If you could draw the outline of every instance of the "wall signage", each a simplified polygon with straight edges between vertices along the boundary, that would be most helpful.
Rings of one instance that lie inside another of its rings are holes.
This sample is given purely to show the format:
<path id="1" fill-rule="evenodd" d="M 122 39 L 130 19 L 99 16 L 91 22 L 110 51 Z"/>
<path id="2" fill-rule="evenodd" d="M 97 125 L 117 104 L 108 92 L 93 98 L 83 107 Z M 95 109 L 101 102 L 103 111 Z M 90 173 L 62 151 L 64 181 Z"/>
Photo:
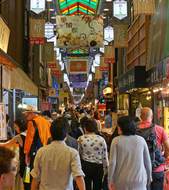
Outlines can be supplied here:
<path id="1" fill-rule="evenodd" d="M 9 41 L 10 31 L 8 27 L 1 17 L 0 18 L 0 49 L 1 49 L 6 53 L 7 53 L 8 45 Z"/>

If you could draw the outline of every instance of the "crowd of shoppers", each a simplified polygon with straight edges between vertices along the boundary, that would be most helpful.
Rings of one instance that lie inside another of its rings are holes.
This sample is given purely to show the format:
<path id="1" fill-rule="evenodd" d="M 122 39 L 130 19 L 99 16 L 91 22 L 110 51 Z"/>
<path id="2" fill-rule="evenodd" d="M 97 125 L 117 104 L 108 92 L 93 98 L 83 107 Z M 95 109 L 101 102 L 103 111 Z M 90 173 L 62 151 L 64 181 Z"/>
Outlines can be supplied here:
<path id="1" fill-rule="evenodd" d="M 112 135 L 112 141 L 110 151 L 107 149 L 107 145 L 103 135 L 99 119 L 99 115 L 97 111 L 93 109 L 83 109 L 79 107 L 75 109 L 65 109 L 64 113 L 55 114 L 53 119 L 49 111 L 46 111 L 41 114 L 35 112 L 31 110 L 27 110 L 23 113 L 23 117 L 16 119 L 14 127 L 17 134 L 10 140 L 4 143 L 0 143 L 0 189 L 1 190 L 4 186 L 9 187 L 13 184 L 12 179 L 10 183 L 3 177 L 6 176 L 9 180 L 11 175 L 5 175 L 10 173 L 10 168 L 13 163 L 14 154 L 3 146 L 9 147 L 16 142 L 19 146 L 20 152 L 20 168 L 19 172 L 21 177 L 24 178 L 24 170 L 28 165 L 31 169 L 31 183 L 24 184 L 25 190 L 71 190 L 75 189 L 86 190 L 115 190 L 163 190 L 165 164 L 163 160 L 154 167 L 149 145 L 146 138 L 138 133 L 139 130 L 149 129 L 153 128 L 154 135 L 157 142 L 157 146 L 163 157 L 169 157 L 169 143 L 168 136 L 164 130 L 164 128 L 152 123 L 153 114 L 151 108 L 142 108 L 141 111 L 140 119 L 133 119 L 128 116 L 120 117 L 117 122 L 116 133 Z M 109 109 L 105 118 L 105 128 L 111 128 L 113 123 Z M 8 169 L 2 170 L 7 166 L 2 164 L 7 164 Z M 3 157 L 2 155 L 8 155 Z"/>

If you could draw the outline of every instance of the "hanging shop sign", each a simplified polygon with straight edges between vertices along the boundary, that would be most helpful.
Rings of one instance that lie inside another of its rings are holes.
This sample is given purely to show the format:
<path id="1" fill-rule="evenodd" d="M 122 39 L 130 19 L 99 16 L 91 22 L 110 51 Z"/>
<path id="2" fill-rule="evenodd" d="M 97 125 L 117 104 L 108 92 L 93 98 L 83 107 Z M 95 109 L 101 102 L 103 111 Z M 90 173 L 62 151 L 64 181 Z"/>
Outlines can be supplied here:
<path id="1" fill-rule="evenodd" d="M 146 75 L 145 66 L 138 66 L 134 67 L 134 68 L 130 70 L 126 73 L 118 78 L 118 86 L 119 92 L 123 93 L 131 89 L 138 88 L 144 88 L 146 85 Z"/>
<path id="2" fill-rule="evenodd" d="M 30 43 L 33 44 L 44 44 L 45 42 L 44 38 L 45 30 L 45 21 L 44 19 L 40 19 L 30 18 L 29 25 L 30 23 L 30 32 L 29 30 L 30 37 L 29 35 L 30 39 Z"/>
<path id="3" fill-rule="evenodd" d="M 0 140 L 6 140 L 7 138 L 7 133 L 6 120 L 5 105 L 2 103 L 0 103 Z"/>
<path id="4" fill-rule="evenodd" d="M 49 22 L 45 23 L 45 36 L 48 40 L 49 39 L 55 36 L 54 33 L 54 24 L 53 24 Z"/>
<path id="5" fill-rule="evenodd" d="M 65 16 L 61 15 L 63 16 L 56 16 L 57 31 L 58 35 L 57 40 L 57 47 L 62 48 L 71 48 L 76 47 L 74 48 L 83 47 L 103 47 L 103 18 L 100 16 L 91 16 L 87 15 L 75 16 Z"/>
<path id="6" fill-rule="evenodd" d="M 114 64 L 115 60 L 115 50 L 114 46 L 105 46 L 104 55 L 104 62 L 107 64 L 111 63 Z"/>
<path id="7" fill-rule="evenodd" d="M 114 30 L 112 26 L 108 26 L 104 28 L 104 40 L 108 42 L 110 42 L 114 40 Z"/>
<path id="8" fill-rule="evenodd" d="M 48 62 L 47 66 L 49 66 L 47 67 L 53 69 L 56 68 L 56 62 Z"/>
<path id="9" fill-rule="evenodd" d="M 88 60 L 84 59 L 85 60 L 82 59 L 78 59 L 80 60 L 70 60 L 69 65 L 69 73 L 87 73 L 88 67 Z"/>
<path id="10" fill-rule="evenodd" d="M 31 0 L 30 3 L 30 10 L 37 14 L 38 14 L 44 11 L 45 9 L 45 2 L 46 4 L 45 0 Z"/>
<path id="11" fill-rule="evenodd" d="M 139 15 L 143 14 L 152 15 L 155 13 L 155 0 L 145 0 L 147 1 L 143 0 L 133 0 L 134 11 L 134 15 Z"/>
<path id="12" fill-rule="evenodd" d="M 6 24 L 0 16 L 0 49 L 4 51 L 6 54 L 7 52 L 9 41 L 10 31 L 8 26 Z"/>
<path id="13" fill-rule="evenodd" d="M 128 45 L 128 25 L 114 25 L 114 47 L 116 48 L 120 48 L 127 47 Z"/>
<path id="14" fill-rule="evenodd" d="M 43 48 L 43 52 L 42 50 L 43 54 L 42 57 L 43 61 L 49 62 L 53 62 L 55 57 L 54 54 L 54 43 L 52 42 L 48 42 L 46 43 L 42 46 Z"/>
<path id="15" fill-rule="evenodd" d="M 105 62 L 104 61 L 104 57 L 101 57 L 100 60 L 100 66 L 99 67 L 100 71 L 108 71 L 109 69 L 109 65 Z"/>
<path id="16" fill-rule="evenodd" d="M 128 8 L 127 5 L 127 1 L 123 0 L 117 0 L 113 1 L 113 16 L 119 19 L 120 20 L 125 19 L 123 18 L 127 17 L 128 13 L 127 15 Z"/>
<path id="17" fill-rule="evenodd" d="M 56 77 L 60 77 L 62 74 L 62 72 L 60 70 L 56 69 L 52 69 L 51 71 L 52 75 Z"/>

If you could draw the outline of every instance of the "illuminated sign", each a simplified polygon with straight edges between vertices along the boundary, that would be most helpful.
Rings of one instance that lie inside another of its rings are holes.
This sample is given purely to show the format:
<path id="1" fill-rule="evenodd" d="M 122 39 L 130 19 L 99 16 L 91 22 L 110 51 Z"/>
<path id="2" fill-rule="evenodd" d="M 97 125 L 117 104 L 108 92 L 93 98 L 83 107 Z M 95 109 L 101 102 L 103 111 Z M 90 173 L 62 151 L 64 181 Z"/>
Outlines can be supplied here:
<path id="1" fill-rule="evenodd" d="M 45 0 L 31 0 L 30 3 L 30 10 L 36 13 L 37 14 L 38 14 L 44 11 L 45 9 Z"/>
<path id="2" fill-rule="evenodd" d="M 127 1 L 123 0 L 115 0 L 113 3 L 113 16 L 119 19 L 120 20 L 125 19 L 123 18 L 127 17 Z"/>

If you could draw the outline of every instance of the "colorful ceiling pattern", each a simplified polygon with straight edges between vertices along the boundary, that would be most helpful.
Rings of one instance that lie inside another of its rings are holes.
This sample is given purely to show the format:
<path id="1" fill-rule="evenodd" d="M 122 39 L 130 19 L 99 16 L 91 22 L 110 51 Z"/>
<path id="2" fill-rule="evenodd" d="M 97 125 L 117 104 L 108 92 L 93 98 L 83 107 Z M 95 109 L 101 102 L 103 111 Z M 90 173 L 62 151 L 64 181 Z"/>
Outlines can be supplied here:
<path id="1" fill-rule="evenodd" d="M 90 14 L 96 14 L 97 12 L 98 7 L 99 5 L 99 1 L 101 0 L 58 0 L 60 10 L 62 15 L 73 15 Z"/>

